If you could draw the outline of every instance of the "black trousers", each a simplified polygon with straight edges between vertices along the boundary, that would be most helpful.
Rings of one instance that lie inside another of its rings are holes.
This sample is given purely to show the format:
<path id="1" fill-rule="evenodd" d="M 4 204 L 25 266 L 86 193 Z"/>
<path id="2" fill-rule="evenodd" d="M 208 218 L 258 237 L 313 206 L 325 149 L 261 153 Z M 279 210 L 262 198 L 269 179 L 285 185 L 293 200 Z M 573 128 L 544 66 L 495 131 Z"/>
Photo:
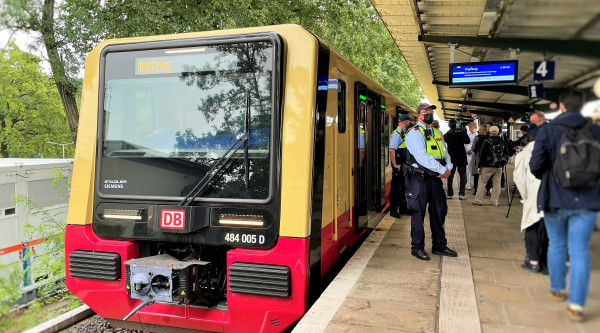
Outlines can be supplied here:
<path id="1" fill-rule="evenodd" d="M 453 179 L 457 169 L 458 169 L 459 179 L 460 177 L 459 190 L 459 195 L 465 195 L 465 189 L 467 181 L 466 172 L 466 166 L 455 166 L 451 171 L 451 173 L 447 181 L 448 190 L 447 191 L 448 196 L 452 196 L 454 195 L 453 186 Z"/>
<path id="2" fill-rule="evenodd" d="M 406 176 L 406 194 L 408 205 L 412 212 L 411 221 L 411 249 L 414 250 L 424 249 L 425 243 L 424 220 L 427 207 L 430 217 L 430 226 L 433 241 L 431 249 L 440 250 L 446 247 L 447 243 L 444 227 L 445 219 L 448 210 L 443 185 L 441 179 L 433 176 Z"/>
<path id="3" fill-rule="evenodd" d="M 541 262 L 539 263 L 542 265 L 546 266 L 548 241 L 546 232 L 545 227 L 544 221 L 542 218 L 541 220 L 532 225 L 525 230 L 525 242 L 527 257 L 529 260 Z"/>
<path id="4" fill-rule="evenodd" d="M 389 200 L 390 204 L 390 211 L 402 213 L 408 210 L 407 202 L 405 194 L 405 178 L 404 173 L 400 170 L 393 168 L 392 178 L 390 192 Z"/>

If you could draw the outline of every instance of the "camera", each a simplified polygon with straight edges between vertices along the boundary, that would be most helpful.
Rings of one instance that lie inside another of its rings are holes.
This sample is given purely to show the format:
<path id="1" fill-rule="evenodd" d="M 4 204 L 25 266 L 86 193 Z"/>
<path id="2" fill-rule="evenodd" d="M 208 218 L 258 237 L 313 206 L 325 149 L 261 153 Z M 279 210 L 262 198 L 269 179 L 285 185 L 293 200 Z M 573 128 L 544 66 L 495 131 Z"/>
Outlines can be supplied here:
<path id="1" fill-rule="evenodd" d="M 463 132 L 467 130 L 467 122 L 462 121 L 458 121 L 456 126 L 457 130 L 458 131 Z"/>

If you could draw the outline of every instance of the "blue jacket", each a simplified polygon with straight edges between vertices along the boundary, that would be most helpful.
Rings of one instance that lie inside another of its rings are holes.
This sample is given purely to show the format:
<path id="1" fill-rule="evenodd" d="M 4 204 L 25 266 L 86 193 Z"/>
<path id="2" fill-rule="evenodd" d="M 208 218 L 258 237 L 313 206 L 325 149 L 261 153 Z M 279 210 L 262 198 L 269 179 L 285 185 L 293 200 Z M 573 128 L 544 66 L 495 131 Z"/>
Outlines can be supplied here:
<path id="1" fill-rule="evenodd" d="M 566 189 L 557 183 L 552 172 L 552 164 L 556 160 L 560 142 L 563 132 L 561 128 L 555 125 L 561 125 L 572 128 L 582 128 L 587 121 L 578 110 L 563 113 L 547 124 L 539 128 L 536 134 L 535 144 L 530 163 L 530 170 L 536 178 L 541 179 L 541 183 L 538 194 L 538 211 L 554 211 L 558 209 L 584 209 L 596 211 L 600 211 L 600 183 L 593 188 L 584 190 L 578 190 Z M 593 133 L 596 140 L 600 141 L 600 126 L 594 126 Z"/>

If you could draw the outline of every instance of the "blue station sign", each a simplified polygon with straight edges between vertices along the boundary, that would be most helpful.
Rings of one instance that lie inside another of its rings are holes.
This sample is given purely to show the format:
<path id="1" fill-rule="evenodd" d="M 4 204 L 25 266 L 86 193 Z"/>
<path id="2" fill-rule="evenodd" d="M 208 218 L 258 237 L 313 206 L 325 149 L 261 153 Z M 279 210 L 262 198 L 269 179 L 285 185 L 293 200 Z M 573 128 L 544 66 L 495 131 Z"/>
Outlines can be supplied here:
<path id="1" fill-rule="evenodd" d="M 545 95 L 544 88 L 543 84 L 531 84 L 529 85 L 528 86 L 528 96 L 530 99 L 539 98 L 543 98 Z"/>
<path id="2" fill-rule="evenodd" d="M 534 81 L 549 81 L 554 80 L 555 65 L 555 61 L 535 61 L 534 64 Z"/>

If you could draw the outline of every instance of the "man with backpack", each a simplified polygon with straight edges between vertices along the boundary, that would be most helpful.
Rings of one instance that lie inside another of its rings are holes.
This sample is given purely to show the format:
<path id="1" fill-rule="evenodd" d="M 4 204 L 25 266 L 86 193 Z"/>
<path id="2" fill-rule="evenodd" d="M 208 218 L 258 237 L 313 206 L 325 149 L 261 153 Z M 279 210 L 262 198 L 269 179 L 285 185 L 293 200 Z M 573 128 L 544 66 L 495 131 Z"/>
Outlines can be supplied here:
<path id="1" fill-rule="evenodd" d="M 530 162 L 530 170 L 535 177 L 541 180 L 537 203 L 538 211 L 544 211 L 546 228 L 550 242 L 548 253 L 548 262 L 550 277 L 550 297 L 556 301 L 563 301 L 567 299 L 566 286 L 566 275 L 568 269 L 569 279 L 569 286 L 567 314 L 572 321 L 583 321 L 583 309 L 588 294 L 591 266 L 589 250 L 592 233 L 600 208 L 600 127 L 590 123 L 579 113 L 584 104 L 584 95 L 580 90 L 567 89 L 559 95 L 561 115 L 539 129 L 536 134 L 536 142 Z M 571 263 L 567 269 L 567 260 Z"/>
<path id="2" fill-rule="evenodd" d="M 485 192 L 485 187 L 489 179 L 492 178 L 492 186 L 491 201 L 493 206 L 498 206 L 498 201 L 501 190 L 501 185 L 502 169 L 507 163 L 509 155 L 509 150 L 504 140 L 499 135 L 500 131 L 497 126 L 491 126 L 489 130 L 490 136 L 482 144 L 480 152 L 480 159 L 478 165 L 478 172 L 480 175 L 480 179 L 475 200 L 472 205 L 481 206 L 483 197 Z"/>

